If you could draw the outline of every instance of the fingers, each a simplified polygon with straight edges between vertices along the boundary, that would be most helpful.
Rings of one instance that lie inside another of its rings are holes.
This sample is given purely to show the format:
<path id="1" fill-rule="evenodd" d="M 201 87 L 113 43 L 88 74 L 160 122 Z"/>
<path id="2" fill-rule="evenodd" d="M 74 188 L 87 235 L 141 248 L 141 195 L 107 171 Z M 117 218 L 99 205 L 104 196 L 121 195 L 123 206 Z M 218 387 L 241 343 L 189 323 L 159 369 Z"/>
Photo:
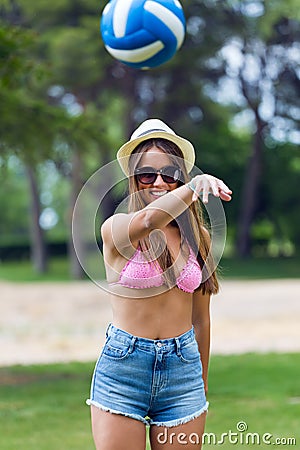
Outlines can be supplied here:
<path id="1" fill-rule="evenodd" d="M 204 175 L 199 175 L 193 178 L 193 187 L 194 193 L 192 197 L 193 201 L 197 200 L 201 193 L 203 203 L 208 203 L 208 197 L 211 192 L 215 197 L 219 197 L 225 201 L 230 201 L 232 192 L 228 186 L 221 180 L 211 175 L 203 174 Z"/>
<path id="2" fill-rule="evenodd" d="M 226 201 L 230 201 L 232 197 L 231 196 L 231 195 L 223 191 L 220 191 L 219 195 L 222 200 Z"/>
<path id="3" fill-rule="evenodd" d="M 198 195 L 194 192 L 192 197 L 192 201 L 196 201 L 198 199 Z"/>
<path id="4" fill-rule="evenodd" d="M 214 180 L 209 177 L 205 177 L 204 179 L 204 183 L 203 192 L 202 190 L 203 195 L 202 199 L 203 203 L 208 203 L 208 197 L 210 192 L 212 192 L 215 196 L 219 196 L 219 192 L 217 187 L 216 186 L 215 180 Z"/>

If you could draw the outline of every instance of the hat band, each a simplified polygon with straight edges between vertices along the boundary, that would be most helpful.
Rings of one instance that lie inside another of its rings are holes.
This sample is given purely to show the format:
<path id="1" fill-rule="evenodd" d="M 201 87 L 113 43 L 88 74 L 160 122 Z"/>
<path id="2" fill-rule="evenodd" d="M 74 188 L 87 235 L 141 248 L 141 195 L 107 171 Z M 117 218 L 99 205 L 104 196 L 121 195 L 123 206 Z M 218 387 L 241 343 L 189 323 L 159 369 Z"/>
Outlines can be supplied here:
<path id="1" fill-rule="evenodd" d="M 149 130 L 148 130 L 138 135 L 137 138 L 138 138 L 147 134 L 158 131 L 166 132 L 167 134 L 167 131 L 163 129 L 151 129 Z"/>

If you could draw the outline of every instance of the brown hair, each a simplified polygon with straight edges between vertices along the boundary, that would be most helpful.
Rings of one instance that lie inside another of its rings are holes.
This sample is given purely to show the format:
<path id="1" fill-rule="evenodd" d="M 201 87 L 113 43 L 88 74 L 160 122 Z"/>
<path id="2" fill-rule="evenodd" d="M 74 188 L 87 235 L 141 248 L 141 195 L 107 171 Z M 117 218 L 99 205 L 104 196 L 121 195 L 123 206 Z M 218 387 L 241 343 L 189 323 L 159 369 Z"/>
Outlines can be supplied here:
<path id="1" fill-rule="evenodd" d="M 179 227 L 182 239 L 185 239 L 196 255 L 200 266 L 202 270 L 203 281 L 199 288 L 204 293 L 214 294 L 218 292 L 219 287 L 215 269 L 215 265 L 210 250 L 210 236 L 205 225 L 202 210 L 199 202 L 193 202 L 182 214 L 172 221 L 173 225 Z M 129 174 L 129 212 L 134 212 L 143 209 L 146 205 L 142 197 L 139 193 L 138 184 L 134 172 L 137 167 L 144 153 L 152 147 L 155 146 L 169 156 L 172 163 L 180 169 L 183 175 L 183 179 L 178 182 L 179 186 L 187 183 L 190 179 L 186 169 L 182 152 L 176 144 L 166 139 L 158 138 L 152 138 L 144 141 L 136 147 L 130 156 L 128 164 Z M 173 267 L 173 260 L 171 254 L 160 233 L 151 233 L 150 236 L 140 241 L 141 249 L 146 252 L 145 256 L 149 255 L 151 260 L 155 260 L 159 264 L 163 271 L 164 279 L 168 286 L 174 286 L 176 283 L 176 276 Z"/>

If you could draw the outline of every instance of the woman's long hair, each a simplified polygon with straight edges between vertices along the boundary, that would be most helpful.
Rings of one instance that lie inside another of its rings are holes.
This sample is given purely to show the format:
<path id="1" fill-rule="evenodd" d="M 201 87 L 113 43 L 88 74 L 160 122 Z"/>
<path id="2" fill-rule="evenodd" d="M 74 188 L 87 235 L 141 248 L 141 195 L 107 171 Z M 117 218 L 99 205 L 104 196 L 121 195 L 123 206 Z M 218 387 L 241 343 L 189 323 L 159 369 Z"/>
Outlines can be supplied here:
<path id="1" fill-rule="evenodd" d="M 172 221 L 173 225 L 179 228 L 182 241 L 186 240 L 196 256 L 202 271 L 202 282 L 199 288 L 203 293 L 216 294 L 219 288 L 213 259 L 210 247 L 210 236 L 204 223 L 203 214 L 200 206 L 200 202 L 193 202 L 182 214 Z M 129 203 L 128 208 L 129 212 L 133 212 L 138 211 L 144 208 L 146 204 L 138 188 L 138 183 L 134 173 L 144 153 L 151 148 L 155 146 L 169 156 L 171 163 L 180 168 L 183 177 L 178 183 L 179 186 L 187 183 L 190 179 L 186 169 L 182 152 L 176 144 L 166 139 L 158 138 L 152 138 L 144 141 L 135 148 L 130 157 L 128 165 L 129 171 Z M 163 274 L 166 284 L 171 287 L 175 286 L 177 275 L 174 269 L 174 262 L 170 252 L 162 236 L 162 233 L 152 232 L 149 237 L 140 240 L 140 245 L 141 249 L 145 254 L 146 258 L 157 262 L 163 271 Z"/>

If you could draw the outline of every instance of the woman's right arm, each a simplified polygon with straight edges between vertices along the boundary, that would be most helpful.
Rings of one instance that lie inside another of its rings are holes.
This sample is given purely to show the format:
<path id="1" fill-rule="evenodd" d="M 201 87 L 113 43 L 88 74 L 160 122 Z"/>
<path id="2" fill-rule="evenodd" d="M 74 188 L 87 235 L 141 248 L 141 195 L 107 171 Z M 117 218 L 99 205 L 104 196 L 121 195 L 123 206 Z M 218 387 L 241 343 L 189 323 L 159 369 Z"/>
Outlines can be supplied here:
<path id="1" fill-rule="evenodd" d="M 185 211 L 197 197 L 201 192 L 203 195 L 203 202 L 207 202 L 209 192 L 216 196 L 220 196 L 223 200 L 230 200 L 231 191 L 221 180 L 209 175 L 198 175 L 192 179 L 193 191 L 187 184 L 179 187 L 152 202 L 140 211 L 129 214 L 116 214 L 109 218 L 102 226 L 101 230 L 103 241 L 112 249 L 122 249 L 134 246 L 135 248 L 137 242 L 147 236 L 155 229 L 161 229 L 168 225 L 171 221 Z"/>
<path id="2" fill-rule="evenodd" d="M 193 192 L 184 185 L 172 191 L 160 198 L 155 200 L 141 210 L 130 214 L 115 214 L 105 221 L 101 228 L 101 232 L 103 241 L 110 250 L 115 250 L 119 251 L 136 245 L 138 241 L 146 237 L 155 229 L 162 229 L 176 217 L 182 213 L 192 202 Z"/>
<path id="3" fill-rule="evenodd" d="M 146 227 L 145 214 L 143 210 L 136 213 L 126 214 L 122 213 L 113 215 L 105 221 L 101 227 L 101 235 L 104 243 L 109 251 L 113 251 L 117 250 L 120 254 L 122 250 L 133 246 L 136 247 L 136 243 L 141 239 L 147 236 L 149 232 Z"/>

